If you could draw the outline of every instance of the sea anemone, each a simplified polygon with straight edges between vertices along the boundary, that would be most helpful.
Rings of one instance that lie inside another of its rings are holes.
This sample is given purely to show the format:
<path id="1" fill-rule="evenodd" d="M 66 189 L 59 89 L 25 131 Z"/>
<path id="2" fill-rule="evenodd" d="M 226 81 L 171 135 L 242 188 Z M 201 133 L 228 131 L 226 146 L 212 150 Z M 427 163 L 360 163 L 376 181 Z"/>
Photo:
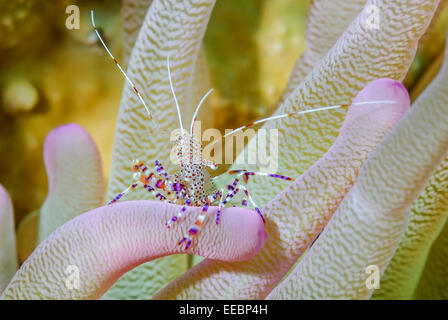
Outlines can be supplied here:
<path id="1" fill-rule="evenodd" d="M 447 177 L 448 121 L 448 50 L 438 74 L 412 104 L 407 90 L 402 83 L 414 60 L 420 40 L 425 34 L 440 5 L 438 0 L 401 0 L 338 1 L 316 0 L 310 5 L 306 31 L 307 49 L 294 68 L 285 92 L 279 100 L 274 115 L 313 109 L 324 105 L 351 104 L 351 107 L 265 122 L 262 129 L 278 129 L 278 171 L 295 180 L 289 185 L 281 181 L 258 178 L 249 180 L 247 187 L 262 209 L 265 225 L 255 211 L 237 207 L 224 209 L 221 225 L 207 223 L 189 253 L 207 258 L 193 266 L 185 250 L 175 245 L 201 208 L 190 208 L 183 224 L 169 231 L 161 223 L 179 211 L 179 206 L 148 200 L 146 190 L 133 192 L 121 203 L 104 207 L 103 173 L 98 149 L 87 132 L 76 124 L 60 126 L 48 135 L 43 149 L 49 184 L 49 194 L 39 213 L 39 244 L 17 271 L 11 202 L 6 191 L 0 190 L 0 229 L 0 288 L 3 299 L 146 299 L 370 299 L 447 298 L 447 263 L 448 181 Z M 176 130 L 178 123 L 165 66 L 167 56 L 171 56 L 173 79 L 184 119 L 191 119 L 196 105 L 209 83 L 203 40 L 215 0 L 165 1 L 128 1 L 124 3 L 125 56 L 128 74 L 150 106 L 158 125 L 151 124 L 141 103 L 127 83 L 124 88 L 117 122 L 109 180 L 105 198 L 110 200 L 129 183 L 130 167 L 134 158 L 144 159 L 148 163 L 163 159 L 167 171 L 174 172 L 177 167 L 169 162 L 168 133 Z M 79 283 L 67 285 L 73 270 L 79 272 Z M 245 150 L 236 157 L 236 163 L 241 163 L 245 156 Z M 371 282 L 370 272 L 378 272 L 378 281 Z M 370 21 L 374 13 L 379 14 L 378 25 Z M 255 138 L 248 142 L 247 148 L 257 142 Z M 373 102 L 361 108 L 358 103 Z M 214 207 L 209 215 L 217 214 Z"/>

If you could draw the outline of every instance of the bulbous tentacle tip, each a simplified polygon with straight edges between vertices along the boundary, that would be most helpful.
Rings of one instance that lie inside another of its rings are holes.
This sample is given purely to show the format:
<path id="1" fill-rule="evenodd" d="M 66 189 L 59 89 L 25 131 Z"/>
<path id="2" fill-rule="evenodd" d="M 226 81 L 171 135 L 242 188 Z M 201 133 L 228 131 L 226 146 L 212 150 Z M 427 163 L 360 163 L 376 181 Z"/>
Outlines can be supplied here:
<path id="1" fill-rule="evenodd" d="M 83 153 L 90 153 L 94 154 L 96 158 L 99 158 L 99 154 L 95 143 L 87 131 L 79 125 L 74 123 L 70 123 L 68 124 L 60 125 L 51 131 L 47 136 L 44 143 L 44 158 L 48 174 L 55 170 L 55 167 L 59 167 L 64 166 L 64 161 L 66 162 L 70 160 L 70 154 L 73 155 L 73 149 Z M 63 159 L 65 154 L 67 154 L 67 159 Z"/>
<path id="2" fill-rule="evenodd" d="M 402 106 L 407 110 L 410 106 L 410 98 L 409 93 L 406 87 L 399 81 L 392 79 L 386 78 L 383 78 L 372 81 L 368 86 L 373 86 L 374 89 L 381 90 L 383 99 L 389 99 L 392 101 L 396 101 L 396 104 Z"/>
<path id="3" fill-rule="evenodd" d="M 68 136 L 79 137 L 91 139 L 89 135 L 85 129 L 81 126 L 75 123 L 67 123 L 69 124 L 64 124 L 57 127 L 50 131 L 45 140 L 44 147 L 44 153 L 56 143 L 60 140 Z"/>
<path id="4" fill-rule="evenodd" d="M 401 82 L 392 79 L 382 78 L 371 82 L 362 90 L 359 93 L 353 101 L 352 105 L 346 118 L 345 125 L 356 121 L 361 117 L 368 116 L 373 121 L 372 125 L 382 125 L 396 123 L 410 108 L 410 97 L 408 91 Z M 375 113 L 374 117 L 372 113 Z"/>
<path id="5" fill-rule="evenodd" d="M 72 164 L 72 158 L 77 155 L 81 158 L 89 157 L 99 162 L 100 157 L 97 147 L 95 143 L 87 131 L 80 125 L 73 123 L 61 125 L 51 131 L 46 137 L 44 145 L 44 156 L 47 172 L 50 176 L 57 168 L 62 169 Z"/>

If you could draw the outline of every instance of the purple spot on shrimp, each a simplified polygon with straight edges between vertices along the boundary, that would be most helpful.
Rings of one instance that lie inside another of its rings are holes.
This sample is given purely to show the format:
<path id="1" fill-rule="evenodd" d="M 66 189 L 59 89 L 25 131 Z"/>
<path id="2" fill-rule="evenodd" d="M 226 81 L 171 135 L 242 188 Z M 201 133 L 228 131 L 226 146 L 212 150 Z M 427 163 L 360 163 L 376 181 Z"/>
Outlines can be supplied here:
<path id="1" fill-rule="evenodd" d="M 199 230 L 195 227 L 191 227 L 189 231 L 190 236 L 191 235 L 195 235 L 198 231 Z"/>
<path id="2" fill-rule="evenodd" d="M 242 203 L 243 206 L 247 206 L 247 201 L 245 200 L 243 200 Z"/>
<path id="3" fill-rule="evenodd" d="M 156 195 L 157 198 L 161 200 L 165 200 L 166 198 L 166 197 L 159 193 Z"/>
<path id="4" fill-rule="evenodd" d="M 191 239 L 189 240 L 188 241 L 186 245 L 185 249 L 188 249 L 190 247 L 192 240 Z"/>

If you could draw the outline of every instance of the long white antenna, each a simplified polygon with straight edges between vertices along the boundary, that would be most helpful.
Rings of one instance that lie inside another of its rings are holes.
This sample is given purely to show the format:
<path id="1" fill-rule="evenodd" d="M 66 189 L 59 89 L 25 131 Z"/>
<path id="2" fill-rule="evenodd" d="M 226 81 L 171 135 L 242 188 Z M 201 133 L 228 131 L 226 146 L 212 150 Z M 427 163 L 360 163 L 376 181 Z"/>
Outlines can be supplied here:
<path id="1" fill-rule="evenodd" d="M 94 12 L 95 11 L 91 10 L 91 22 L 95 32 L 100 41 L 107 52 L 119 69 L 124 76 L 127 81 L 132 87 L 134 91 L 137 95 L 147 112 L 150 119 L 151 120 L 152 120 L 152 116 L 150 111 L 148 107 L 134 84 L 123 69 L 115 57 L 114 57 L 102 38 L 95 24 L 94 17 Z"/>
<path id="2" fill-rule="evenodd" d="M 181 113 L 177 98 L 175 93 L 172 81 L 170 69 L 170 58 L 171 57 L 167 56 L 167 65 L 169 80 L 171 89 L 175 102 L 177 110 L 180 126 L 181 131 L 183 131 L 183 127 L 182 122 Z"/>
<path id="3" fill-rule="evenodd" d="M 255 121 L 233 130 L 222 136 L 222 139 L 234 134 L 247 128 L 254 125 L 272 120 L 275 120 L 283 118 L 290 117 L 297 115 L 322 111 L 347 107 L 351 106 L 347 104 L 342 104 L 340 105 L 336 105 L 317 108 L 296 112 L 283 114 L 269 117 L 258 120 Z M 350 105 L 360 105 L 381 104 L 393 104 L 397 101 L 387 100 L 380 100 L 378 101 L 371 101 L 357 102 Z M 212 142 L 209 146 L 211 146 L 219 141 L 221 141 L 218 139 Z"/>
<path id="4" fill-rule="evenodd" d="M 201 106 L 205 100 L 211 93 L 214 89 L 212 87 L 203 97 L 200 101 L 193 115 L 191 122 L 190 131 L 190 135 L 193 136 L 193 131 L 194 123 L 197 119 L 197 117 L 199 110 Z"/>

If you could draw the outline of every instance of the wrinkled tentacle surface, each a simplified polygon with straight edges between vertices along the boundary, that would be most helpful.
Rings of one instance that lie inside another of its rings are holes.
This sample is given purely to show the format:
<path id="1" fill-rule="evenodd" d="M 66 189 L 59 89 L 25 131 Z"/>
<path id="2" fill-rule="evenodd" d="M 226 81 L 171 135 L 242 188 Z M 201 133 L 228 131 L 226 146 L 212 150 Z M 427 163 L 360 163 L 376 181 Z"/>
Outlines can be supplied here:
<path id="1" fill-rule="evenodd" d="M 144 262 L 166 255 L 184 252 L 177 244 L 189 224 L 192 224 L 200 208 L 192 208 L 186 216 L 183 227 L 170 230 L 166 229 L 164 222 L 179 211 L 180 206 L 151 201 L 130 201 L 94 209 L 73 219 L 59 228 L 40 244 L 15 275 L 1 297 L 5 299 L 93 299 L 100 298 L 113 283 L 124 273 Z M 246 209 L 231 208 L 226 211 L 227 219 L 223 220 L 219 228 L 213 223 L 206 224 L 191 252 L 195 254 L 219 260 L 239 261 L 251 258 L 260 250 L 266 239 L 264 225 L 257 213 Z M 216 208 L 211 208 L 211 216 L 216 215 Z M 76 285 L 76 276 L 79 276 L 79 286 Z"/>
<path id="2" fill-rule="evenodd" d="M 366 0 L 315 0 L 310 3 L 306 26 L 306 39 L 307 47 L 304 53 L 298 60 L 295 65 L 284 93 L 284 97 L 293 92 L 300 84 L 331 48 L 341 36 L 345 30 L 363 8 Z"/>
<path id="3" fill-rule="evenodd" d="M 440 163 L 423 190 L 410 209 L 410 218 L 409 225 L 399 247 L 385 273 L 381 281 L 381 289 L 376 291 L 373 297 L 377 299 L 411 299 L 415 291 L 425 266 L 425 262 L 432 245 L 446 223 L 448 215 L 448 159 L 446 155 L 444 160 Z M 448 50 L 446 50 L 444 63 L 438 75 L 420 96 L 414 104 L 413 108 L 426 108 L 427 112 L 439 115 L 437 109 L 447 109 L 448 103 Z M 428 153 L 421 142 L 429 139 L 440 139 L 436 136 L 432 136 L 428 131 L 422 131 L 420 142 L 411 145 L 418 152 Z M 418 170 L 418 165 L 413 170 Z M 421 121 L 426 120 L 422 117 Z"/>
<path id="4" fill-rule="evenodd" d="M 122 17 L 123 15 L 123 59 L 126 65 L 131 55 L 132 50 L 134 46 L 140 29 L 142 25 L 147 12 L 153 0 L 123 0 Z"/>

